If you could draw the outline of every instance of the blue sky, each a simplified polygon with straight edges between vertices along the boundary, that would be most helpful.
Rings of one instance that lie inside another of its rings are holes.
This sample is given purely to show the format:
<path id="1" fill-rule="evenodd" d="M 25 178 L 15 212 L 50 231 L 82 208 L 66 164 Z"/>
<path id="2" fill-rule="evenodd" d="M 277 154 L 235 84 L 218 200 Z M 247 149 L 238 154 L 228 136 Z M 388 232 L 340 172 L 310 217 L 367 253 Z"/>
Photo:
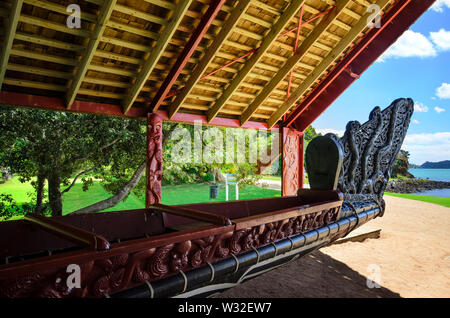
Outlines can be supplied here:
<path id="1" fill-rule="evenodd" d="M 410 162 L 420 164 L 426 161 L 433 161 L 450 160 L 450 0 L 438 0 L 428 11 L 424 13 L 396 43 L 356 81 L 311 125 L 321 132 L 335 132 L 342 136 L 346 123 L 351 120 L 357 120 L 362 123 L 366 121 L 370 112 L 376 105 L 384 109 L 395 99 L 401 97 L 410 97 L 416 102 L 415 111 L 402 149 L 410 151 Z"/>

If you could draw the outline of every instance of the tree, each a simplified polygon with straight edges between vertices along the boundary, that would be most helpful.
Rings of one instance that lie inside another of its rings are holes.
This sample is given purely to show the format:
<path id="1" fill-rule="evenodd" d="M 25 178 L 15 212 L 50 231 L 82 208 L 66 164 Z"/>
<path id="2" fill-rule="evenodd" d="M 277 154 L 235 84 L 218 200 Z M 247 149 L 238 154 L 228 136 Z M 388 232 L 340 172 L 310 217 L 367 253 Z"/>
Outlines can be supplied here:
<path id="1" fill-rule="evenodd" d="M 115 118 L 97 115 L 80 114 L 24 109 L 0 108 L 0 166 L 9 167 L 13 173 L 17 174 L 21 182 L 31 181 L 36 191 L 36 199 L 35 212 L 41 214 L 45 181 L 48 181 L 48 201 L 53 215 L 62 215 L 62 195 L 68 192 L 80 177 L 85 190 L 93 184 L 94 178 L 99 179 L 106 189 L 112 192 L 118 192 L 120 186 L 126 184 L 145 157 L 145 122 L 133 119 Z M 69 181 L 76 173 L 75 180 Z M 61 191 L 61 186 L 67 187 Z"/>
<path id="2" fill-rule="evenodd" d="M 398 154 L 392 170 L 392 176 L 395 177 L 400 176 L 413 177 L 413 175 L 408 172 L 409 168 L 409 156 L 410 156 L 409 152 L 404 150 L 400 150 L 399 154 Z"/>
<path id="3" fill-rule="evenodd" d="M 305 147 L 305 149 L 307 145 L 308 145 L 311 140 L 318 136 L 321 136 L 321 134 L 316 132 L 316 131 L 312 126 L 308 126 L 304 133 Z"/>

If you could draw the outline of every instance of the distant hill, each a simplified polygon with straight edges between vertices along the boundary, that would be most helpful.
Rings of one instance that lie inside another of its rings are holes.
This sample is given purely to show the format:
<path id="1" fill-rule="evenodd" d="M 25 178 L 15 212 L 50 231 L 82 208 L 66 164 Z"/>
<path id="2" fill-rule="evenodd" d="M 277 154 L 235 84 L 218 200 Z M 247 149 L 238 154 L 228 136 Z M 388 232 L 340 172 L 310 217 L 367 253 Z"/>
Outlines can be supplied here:
<path id="1" fill-rule="evenodd" d="M 446 161 L 434 162 L 428 162 L 428 161 L 421 165 L 420 168 L 435 169 L 450 169 L 450 160 L 444 160 Z"/>

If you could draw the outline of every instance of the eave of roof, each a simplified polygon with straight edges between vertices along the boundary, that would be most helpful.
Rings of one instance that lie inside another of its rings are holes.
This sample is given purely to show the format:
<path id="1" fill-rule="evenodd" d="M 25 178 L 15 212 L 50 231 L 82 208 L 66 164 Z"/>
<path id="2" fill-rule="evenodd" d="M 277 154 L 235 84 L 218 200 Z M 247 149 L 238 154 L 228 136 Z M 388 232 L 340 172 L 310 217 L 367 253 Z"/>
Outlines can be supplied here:
<path id="1" fill-rule="evenodd" d="M 0 104 L 50 109 L 89 112 L 115 116 L 143 117 L 153 106 L 167 120 L 190 122 L 197 118 L 206 124 L 237 127 L 269 129 L 284 116 L 290 116 L 287 125 L 300 122 L 299 129 L 305 129 L 342 91 L 336 83 L 336 72 L 342 77 L 352 73 L 343 72 L 343 63 L 352 51 L 369 38 L 377 44 L 375 53 L 365 57 L 361 68 L 353 58 L 351 67 L 359 74 L 373 62 L 393 41 L 393 37 L 382 36 L 384 31 L 373 35 L 374 30 L 367 27 L 367 19 L 373 12 L 366 9 L 372 2 L 388 12 L 407 10 L 414 19 L 399 18 L 397 13 L 388 23 L 394 23 L 397 37 L 435 1 L 429 0 L 376 0 L 369 2 L 365 0 L 339 1 L 312 0 L 288 2 L 284 0 L 195 0 L 183 1 L 183 6 L 164 0 L 117 0 L 114 6 L 103 6 L 103 0 L 80 0 L 82 29 L 70 29 L 65 26 L 65 20 L 70 13 L 65 10 L 70 1 L 24 0 L 21 10 L 4 2 L 0 7 L 0 23 L 9 27 L 0 30 L 5 39 L 12 39 L 12 46 L 3 50 L 0 61 L 5 61 L 2 70 L 6 72 L 0 96 Z M 322 87 L 331 83 L 336 86 L 333 95 Z M 76 100 L 67 107 L 67 100 Z M 292 113 L 299 100 L 301 105 Z M 21 12 L 9 18 L 11 12 Z"/>

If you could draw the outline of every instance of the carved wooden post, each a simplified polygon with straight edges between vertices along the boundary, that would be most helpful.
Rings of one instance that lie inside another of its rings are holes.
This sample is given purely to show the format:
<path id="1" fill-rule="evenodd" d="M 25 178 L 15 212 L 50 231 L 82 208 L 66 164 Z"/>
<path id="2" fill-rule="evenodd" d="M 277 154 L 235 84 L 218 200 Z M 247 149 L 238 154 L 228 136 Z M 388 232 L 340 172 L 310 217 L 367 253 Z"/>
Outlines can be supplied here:
<path id="1" fill-rule="evenodd" d="M 156 203 L 161 203 L 161 190 L 162 168 L 162 119 L 155 113 L 148 113 L 147 118 L 147 161 L 146 168 L 146 208 Z"/>
<path id="2" fill-rule="evenodd" d="M 303 187 L 303 160 L 304 138 L 304 134 L 294 129 L 288 128 L 283 128 L 282 133 L 283 142 L 282 145 L 282 196 L 296 195 L 298 190 Z"/>

